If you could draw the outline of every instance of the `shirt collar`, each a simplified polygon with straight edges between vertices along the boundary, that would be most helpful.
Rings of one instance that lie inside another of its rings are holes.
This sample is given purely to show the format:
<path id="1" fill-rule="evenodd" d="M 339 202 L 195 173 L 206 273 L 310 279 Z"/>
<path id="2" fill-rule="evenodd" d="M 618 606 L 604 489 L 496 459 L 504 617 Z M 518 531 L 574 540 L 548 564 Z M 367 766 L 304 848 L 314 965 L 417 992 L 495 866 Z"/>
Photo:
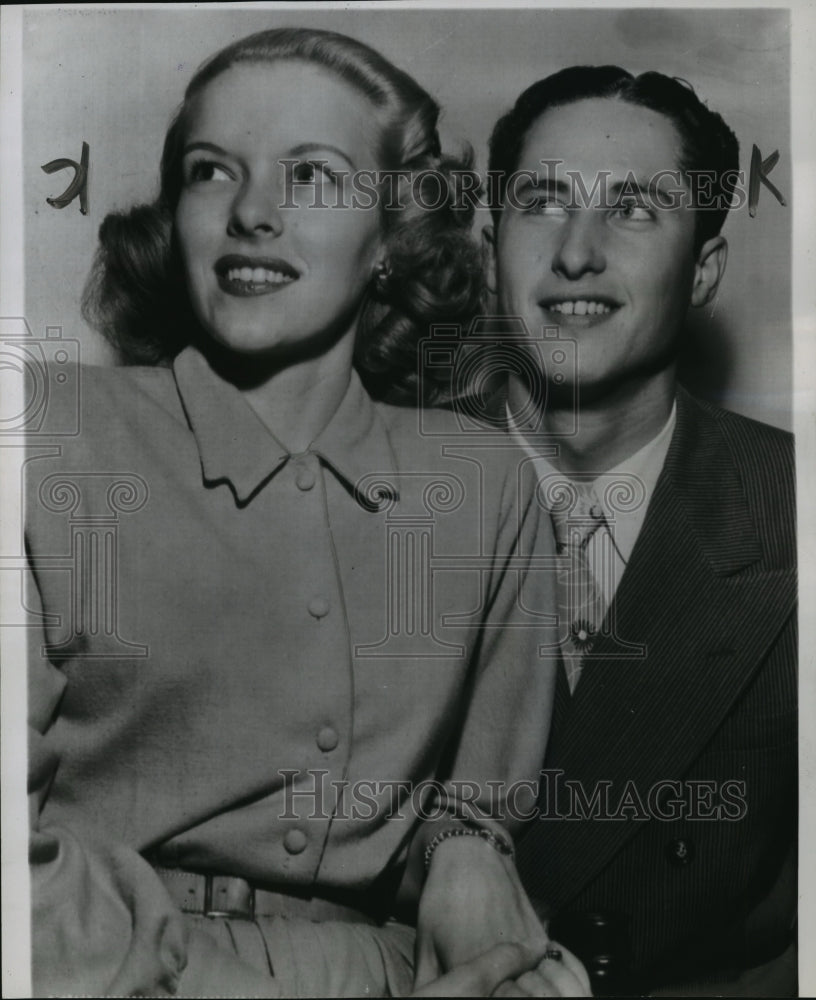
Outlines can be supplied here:
<path id="1" fill-rule="evenodd" d="M 630 556 L 646 516 L 647 508 L 665 461 L 677 419 L 677 405 L 675 400 L 668 420 L 659 433 L 635 453 L 604 473 L 604 479 L 611 479 L 618 475 L 638 476 L 645 489 L 645 502 L 630 510 L 617 510 L 613 512 L 615 528 L 615 544 L 626 561 Z M 535 462 L 539 477 L 563 475 L 564 479 L 569 480 L 568 476 L 562 474 L 545 458 L 534 451 L 514 423 L 508 409 L 507 417 L 510 433 L 513 438 Z M 598 496 L 603 497 L 603 490 L 599 490 Z M 605 511 L 608 517 L 611 512 Z"/>
<path id="2" fill-rule="evenodd" d="M 214 371 L 198 349 L 190 345 L 175 358 L 173 368 L 178 390 L 199 451 L 204 479 L 211 483 L 226 481 L 230 483 L 239 502 L 245 502 L 292 457 L 285 447 L 264 424 L 237 388 Z M 356 372 L 352 370 L 348 388 L 333 417 L 306 451 L 317 454 L 356 497 L 355 485 L 370 472 L 395 472 L 396 463 L 384 421 L 362 385 Z"/>

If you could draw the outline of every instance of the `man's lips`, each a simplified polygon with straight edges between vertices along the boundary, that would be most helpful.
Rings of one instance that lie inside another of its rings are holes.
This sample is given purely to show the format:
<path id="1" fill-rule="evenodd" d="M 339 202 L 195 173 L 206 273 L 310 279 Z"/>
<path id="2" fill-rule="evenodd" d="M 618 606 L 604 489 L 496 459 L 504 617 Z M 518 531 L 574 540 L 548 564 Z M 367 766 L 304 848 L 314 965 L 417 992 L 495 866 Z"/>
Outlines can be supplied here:
<path id="1" fill-rule="evenodd" d="M 257 257 L 249 257 L 242 255 L 228 255 L 219 259 L 214 266 L 220 288 L 230 294 L 241 296 L 263 294 L 277 290 L 297 280 L 301 274 L 288 262 L 279 258 Z"/>
<path id="2" fill-rule="evenodd" d="M 601 295 L 577 295 L 573 294 L 568 296 L 553 296 L 540 300 L 539 307 L 558 317 L 558 322 L 564 321 L 585 324 L 593 320 L 600 321 L 617 311 L 621 304 L 609 296 Z"/>

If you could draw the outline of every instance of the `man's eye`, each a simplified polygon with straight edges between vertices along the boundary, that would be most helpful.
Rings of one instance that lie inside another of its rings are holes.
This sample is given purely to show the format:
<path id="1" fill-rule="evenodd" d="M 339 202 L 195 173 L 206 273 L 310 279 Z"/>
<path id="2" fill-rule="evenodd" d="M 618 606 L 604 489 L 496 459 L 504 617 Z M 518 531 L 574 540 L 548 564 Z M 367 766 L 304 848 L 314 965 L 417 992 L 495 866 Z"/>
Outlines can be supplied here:
<path id="1" fill-rule="evenodd" d="M 654 217 L 653 211 L 645 203 L 634 198 L 627 198 L 621 200 L 616 207 L 615 211 L 618 217 L 628 221 L 651 221 Z"/>
<path id="2" fill-rule="evenodd" d="M 568 207 L 565 203 L 550 196 L 531 194 L 526 200 L 526 209 L 529 213 L 546 216 L 561 216 L 567 211 Z"/>
<path id="3" fill-rule="evenodd" d="M 187 178 L 188 182 L 204 182 L 215 181 L 220 182 L 233 180 L 232 175 L 224 168 L 218 165 L 216 162 L 208 160 L 198 160 L 189 165 L 187 172 Z"/>

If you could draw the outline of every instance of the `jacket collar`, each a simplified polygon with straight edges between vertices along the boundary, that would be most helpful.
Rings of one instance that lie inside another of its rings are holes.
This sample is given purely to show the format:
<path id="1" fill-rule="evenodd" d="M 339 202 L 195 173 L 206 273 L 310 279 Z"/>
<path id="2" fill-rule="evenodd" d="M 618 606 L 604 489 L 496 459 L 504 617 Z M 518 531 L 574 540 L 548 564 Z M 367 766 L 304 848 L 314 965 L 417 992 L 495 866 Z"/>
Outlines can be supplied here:
<path id="1" fill-rule="evenodd" d="M 720 433 L 712 433 L 713 421 L 705 406 L 693 398 L 683 387 L 677 385 L 677 423 L 661 477 L 663 492 L 672 493 L 680 499 L 691 530 L 699 542 L 713 571 L 723 577 L 735 573 L 761 558 L 762 551 L 738 471 L 728 445 Z M 508 389 L 506 379 L 494 384 L 483 400 L 484 419 L 490 424 L 508 429 L 507 412 Z M 708 502 L 701 503 L 700 497 L 708 497 Z"/>
<path id="2" fill-rule="evenodd" d="M 198 349 L 190 346 L 179 354 L 172 365 L 180 397 L 199 452 L 204 480 L 210 484 L 229 482 L 239 503 L 247 503 L 293 456 L 263 423 L 237 388 L 218 374 Z M 356 372 L 352 371 L 347 390 L 335 414 L 307 451 L 317 455 L 356 497 L 355 485 L 369 472 L 395 472 L 396 462 L 384 421 L 362 385 Z"/>

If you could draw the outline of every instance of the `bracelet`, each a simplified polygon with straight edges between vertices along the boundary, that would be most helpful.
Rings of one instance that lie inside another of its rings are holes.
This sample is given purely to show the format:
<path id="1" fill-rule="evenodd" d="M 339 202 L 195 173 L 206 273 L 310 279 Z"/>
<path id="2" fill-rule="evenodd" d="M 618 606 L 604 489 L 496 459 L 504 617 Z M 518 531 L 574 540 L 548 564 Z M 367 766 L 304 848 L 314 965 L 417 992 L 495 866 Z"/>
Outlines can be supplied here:
<path id="1" fill-rule="evenodd" d="M 461 836 L 477 836 L 484 840 L 502 855 L 514 858 L 514 848 L 507 840 L 486 828 L 475 826 L 458 826 L 444 829 L 435 835 L 426 847 L 424 854 L 424 861 L 426 873 L 430 866 L 434 852 L 441 843 L 450 838 Z"/>

